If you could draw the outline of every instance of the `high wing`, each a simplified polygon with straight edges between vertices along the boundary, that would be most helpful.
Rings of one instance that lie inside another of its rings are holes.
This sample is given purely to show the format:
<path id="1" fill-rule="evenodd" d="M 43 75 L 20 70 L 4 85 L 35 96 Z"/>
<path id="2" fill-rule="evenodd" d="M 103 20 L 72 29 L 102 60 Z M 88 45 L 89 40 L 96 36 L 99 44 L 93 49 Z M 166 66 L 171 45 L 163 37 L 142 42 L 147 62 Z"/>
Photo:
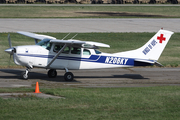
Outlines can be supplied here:
<path id="1" fill-rule="evenodd" d="M 99 47 L 108 47 L 109 49 L 110 46 L 106 44 L 97 42 L 86 41 L 82 41 L 73 39 L 67 40 L 59 40 L 55 39 L 57 40 L 52 40 L 49 42 L 53 43 L 57 43 L 61 44 L 59 43 L 69 44 L 73 46 L 81 47 L 85 48 L 96 49 Z"/>
<path id="2" fill-rule="evenodd" d="M 52 39 L 57 39 L 55 37 L 44 35 L 37 34 L 28 32 L 20 31 L 17 32 L 17 33 L 25 36 L 30 37 L 35 39 L 35 43 L 39 42 L 36 40 L 42 40 L 47 39 L 51 40 Z"/>
<path id="3" fill-rule="evenodd" d="M 19 31 L 16 33 L 22 34 L 20 35 L 25 35 L 25 36 L 29 37 L 40 40 L 47 39 L 57 39 L 55 37 L 44 35 L 37 34 L 28 32 Z"/>
<path id="4" fill-rule="evenodd" d="M 68 45 L 72 45 L 74 46 L 86 48 L 97 49 L 99 47 L 110 47 L 109 45 L 102 43 L 96 42 L 86 41 L 82 41 L 73 39 L 67 40 L 59 40 L 54 37 L 50 36 L 37 34 L 28 32 L 20 31 L 16 32 L 19 34 L 24 35 L 28 37 L 34 38 L 35 39 L 35 43 L 37 43 L 37 40 L 43 40 L 47 39 L 45 40 L 49 39 L 51 43 L 60 43 L 58 44 L 63 43 Z"/>

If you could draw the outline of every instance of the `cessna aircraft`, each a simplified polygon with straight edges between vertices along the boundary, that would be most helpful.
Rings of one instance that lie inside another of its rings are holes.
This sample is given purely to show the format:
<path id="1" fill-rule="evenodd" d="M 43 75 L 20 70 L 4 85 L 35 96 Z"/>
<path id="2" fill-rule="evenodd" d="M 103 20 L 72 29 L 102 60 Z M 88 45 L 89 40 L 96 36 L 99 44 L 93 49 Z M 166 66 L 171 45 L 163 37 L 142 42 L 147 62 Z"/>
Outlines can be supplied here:
<path id="1" fill-rule="evenodd" d="M 24 66 L 27 68 L 22 75 L 23 79 L 28 79 L 28 71 L 34 67 L 49 69 L 48 73 L 48 77 L 55 78 L 57 75 L 56 69 L 61 70 L 65 70 L 64 79 L 67 81 L 73 81 L 74 75 L 68 70 L 90 69 L 109 68 L 124 67 L 145 66 L 154 65 L 163 66 L 157 62 L 159 58 L 170 38 L 173 32 L 166 30 L 161 29 L 144 45 L 136 50 L 132 50 L 128 51 L 115 53 L 113 54 L 103 53 L 97 50 L 100 47 L 110 47 L 109 45 L 102 43 L 86 41 L 82 41 L 73 39 L 65 40 L 64 39 L 60 40 L 50 36 L 37 34 L 28 32 L 24 32 L 20 31 L 16 33 L 18 33 L 35 39 L 35 45 L 31 45 L 19 46 L 12 47 L 10 37 L 8 34 L 9 46 L 11 47 L 4 51 L 13 56 L 14 63 L 18 65 Z M 40 42 L 37 41 L 40 40 Z"/>

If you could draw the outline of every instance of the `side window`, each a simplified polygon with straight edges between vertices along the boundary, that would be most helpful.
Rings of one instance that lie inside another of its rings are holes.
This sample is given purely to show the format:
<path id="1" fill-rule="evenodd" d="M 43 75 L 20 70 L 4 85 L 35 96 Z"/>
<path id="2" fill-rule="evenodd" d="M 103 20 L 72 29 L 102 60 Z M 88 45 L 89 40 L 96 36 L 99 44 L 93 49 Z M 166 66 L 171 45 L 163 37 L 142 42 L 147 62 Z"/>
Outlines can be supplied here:
<path id="1" fill-rule="evenodd" d="M 101 52 L 95 49 L 95 53 L 97 54 L 101 54 Z"/>
<path id="2" fill-rule="evenodd" d="M 81 52 L 81 48 L 73 47 L 71 49 L 71 54 L 80 54 Z"/>
<path id="3" fill-rule="evenodd" d="M 83 50 L 83 55 L 91 55 L 90 51 L 86 49 Z"/>
<path id="4" fill-rule="evenodd" d="M 57 53 L 59 52 L 59 49 L 60 51 L 63 47 L 63 45 L 55 45 L 53 51 Z M 68 54 L 70 50 L 70 47 L 66 47 L 62 53 Z"/>
<path id="5" fill-rule="evenodd" d="M 63 52 L 63 53 L 68 54 L 69 54 L 70 48 L 71 47 L 66 47 Z"/>
<path id="6" fill-rule="evenodd" d="M 62 47 L 59 45 L 55 45 L 53 51 L 57 53 Z"/>

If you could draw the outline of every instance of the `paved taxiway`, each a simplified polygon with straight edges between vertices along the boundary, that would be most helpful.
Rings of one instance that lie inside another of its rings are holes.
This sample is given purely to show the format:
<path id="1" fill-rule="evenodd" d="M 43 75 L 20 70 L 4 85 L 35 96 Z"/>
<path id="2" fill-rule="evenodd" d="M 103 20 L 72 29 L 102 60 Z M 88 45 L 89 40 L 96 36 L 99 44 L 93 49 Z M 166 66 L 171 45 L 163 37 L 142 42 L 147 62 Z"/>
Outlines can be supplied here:
<path id="1" fill-rule="evenodd" d="M 146 18 L 142 19 L 136 18 L 128 18 L 122 19 L 124 18 L 119 19 L 118 18 L 114 19 L 0 19 L 0 32 L 15 32 L 19 31 L 40 32 L 60 32 L 64 33 L 73 32 L 77 33 L 92 32 L 156 32 L 161 28 L 162 28 L 175 32 L 180 32 L 180 19 L 178 18 L 167 18 L 157 19 L 159 18 L 154 19 L 150 19 Z"/>
<path id="2" fill-rule="evenodd" d="M 110 69 L 88 70 L 80 70 L 70 71 L 73 72 L 75 76 L 74 81 L 70 82 L 66 82 L 63 77 L 64 71 L 58 71 L 58 76 L 55 78 L 48 78 L 47 75 L 47 70 L 41 69 L 34 69 L 30 72 L 30 76 L 29 80 L 24 80 L 20 78 L 21 72 L 25 70 L 23 69 L 0 69 L 0 87 L 35 87 L 36 82 L 38 81 L 40 86 L 40 87 L 51 88 L 58 87 L 56 88 L 77 87 L 141 87 L 156 86 L 171 85 L 175 85 L 180 86 L 180 68 L 130 68 L 126 69 Z"/>

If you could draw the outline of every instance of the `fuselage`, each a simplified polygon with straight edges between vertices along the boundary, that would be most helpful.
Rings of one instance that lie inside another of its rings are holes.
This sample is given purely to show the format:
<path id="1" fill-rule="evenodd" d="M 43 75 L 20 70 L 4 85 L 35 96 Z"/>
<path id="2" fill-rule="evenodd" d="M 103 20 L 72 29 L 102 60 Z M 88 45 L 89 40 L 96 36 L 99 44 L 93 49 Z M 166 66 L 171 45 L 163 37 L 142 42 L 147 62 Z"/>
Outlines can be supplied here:
<path id="1" fill-rule="evenodd" d="M 71 46 L 67 46 L 64 50 L 49 67 L 48 70 L 49 68 L 58 69 L 65 69 L 63 68 L 72 69 L 94 69 L 105 68 L 124 67 L 133 67 L 134 65 L 134 59 L 125 57 L 121 57 L 114 54 L 103 53 L 94 49 L 79 48 Z M 38 45 L 20 46 L 15 47 L 16 49 L 16 53 L 14 53 L 14 62 L 18 65 L 20 65 L 28 67 L 35 67 L 46 68 L 49 62 L 50 62 L 60 49 L 58 45 L 54 44 L 50 46 L 52 47 L 50 48 L 46 48 Z"/>

